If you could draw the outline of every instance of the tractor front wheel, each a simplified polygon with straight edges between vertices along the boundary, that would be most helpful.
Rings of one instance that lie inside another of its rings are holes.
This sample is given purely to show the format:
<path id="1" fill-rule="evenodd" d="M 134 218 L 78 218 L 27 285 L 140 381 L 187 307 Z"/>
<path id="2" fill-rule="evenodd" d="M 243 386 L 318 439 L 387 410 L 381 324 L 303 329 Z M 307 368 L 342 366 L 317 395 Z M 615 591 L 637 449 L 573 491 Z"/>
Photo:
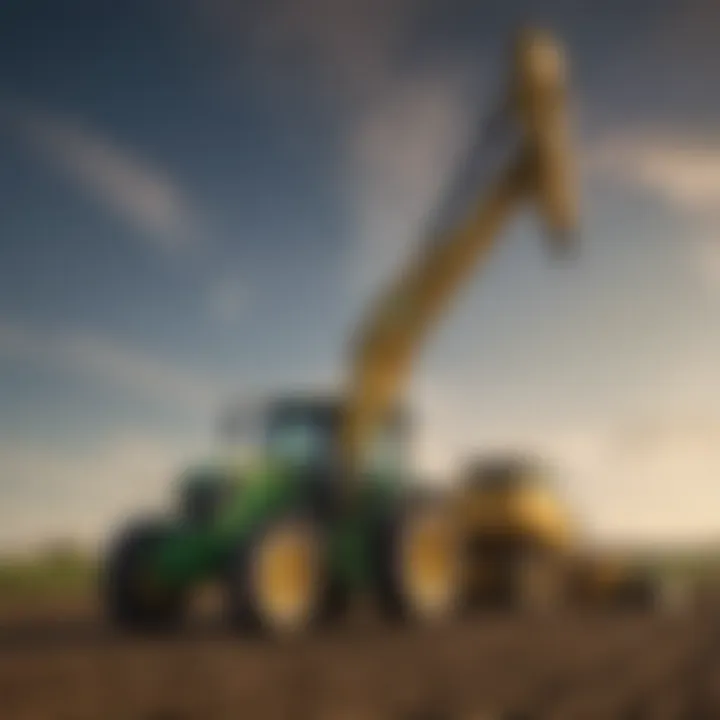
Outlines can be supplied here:
<path id="1" fill-rule="evenodd" d="M 670 614 L 682 611 L 690 605 L 691 599 L 691 594 L 688 586 L 679 580 L 655 575 L 649 572 L 637 572 L 627 579 L 619 591 L 618 605 L 623 609 Z"/>
<path id="2" fill-rule="evenodd" d="M 257 631 L 274 636 L 295 636 L 311 630 L 328 617 L 332 598 L 326 539 L 318 524 L 308 517 L 289 517 L 273 520 L 239 547 L 233 559 L 228 580 L 228 597 L 230 617 L 235 626 L 246 631 Z"/>

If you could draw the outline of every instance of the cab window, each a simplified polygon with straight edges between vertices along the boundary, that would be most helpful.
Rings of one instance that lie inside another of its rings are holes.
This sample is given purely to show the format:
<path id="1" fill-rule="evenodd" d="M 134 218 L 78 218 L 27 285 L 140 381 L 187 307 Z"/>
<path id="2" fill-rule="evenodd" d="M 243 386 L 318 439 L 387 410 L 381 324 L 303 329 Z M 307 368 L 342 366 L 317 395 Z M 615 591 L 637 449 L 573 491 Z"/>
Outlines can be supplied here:
<path id="1" fill-rule="evenodd" d="M 267 441 L 267 450 L 270 457 L 289 464 L 304 466 L 312 466 L 326 463 L 330 450 L 327 430 L 320 424 L 307 417 L 298 416 L 273 424 L 269 431 Z"/>

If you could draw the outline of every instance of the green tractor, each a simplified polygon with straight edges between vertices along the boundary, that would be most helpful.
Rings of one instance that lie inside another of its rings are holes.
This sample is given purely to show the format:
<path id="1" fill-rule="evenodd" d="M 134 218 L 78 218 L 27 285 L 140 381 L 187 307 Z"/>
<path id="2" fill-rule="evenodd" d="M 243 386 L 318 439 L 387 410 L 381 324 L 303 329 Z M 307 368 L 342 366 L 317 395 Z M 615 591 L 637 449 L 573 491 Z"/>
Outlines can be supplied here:
<path id="1" fill-rule="evenodd" d="M 406 480 L 407 414 L 392 413 L 366 452 L 352 495 L 348 496 L 338 461 L 341 404 L 331 399 L 296 396 L 269 402 L 260 414 L 261 438 L 256 459 L 244 467 L 220 462 L 191 469 L 181 481 L 177 511 L 169 517 L 133 522 L 120 533 L 110 550 L 103 575 L 104 602 L 111 619 L 121 627 L 146 630 L 172 627 L 180 621 L 193 591 L 211 581 L 224 588 L 228 617 L 237 627 L 279 634 L 296 633 L 339 616 L 352 594 L 371 593 L 387 616 L 420 621 L 435 621 L 452 616 L 462 596 L 461 567 L 449 515 L 441 498 L 415 490 Z"/>
<path id="2" fill-rule="evenodd" d="M 371 307 L 351 345 L 349 382 L 337 399 L 289 398 L 270 404 L 264 414 L 258 462 L 239 473 L 218 467 L 190 474 L 183 487 L 181 509 L 174 518 L 131 525 L 110 551 L 102 589 L 112 618 L 124 626 L 158 627 L 178 621 L 191 591 L 212 579 L 225 587 L 230 617 L 244 627 L 260 627 L 276 632 L 296 632 L 336 615 L 351 595 L 367 589 L 390 614 L 429 622 L 452 615 L 464 591 L 464 553 L 450 503 L 412 488 L 403 464 L 407 419 L 393 409 L 427 334 L 478 262 L 487 260 L 505 222 L 530 200 L 535 202 L 549 232 L 549 248 L 568 250 L 577 221 L 577 201 L 565 99 L 566 85 L 564 54 L 557 41 L 543 31 L 527 30 L 519 36 L 513 49 L 508 98 L 502 115 L 522 133 L 508 161 L 459 223 L 427 244 Z"/>

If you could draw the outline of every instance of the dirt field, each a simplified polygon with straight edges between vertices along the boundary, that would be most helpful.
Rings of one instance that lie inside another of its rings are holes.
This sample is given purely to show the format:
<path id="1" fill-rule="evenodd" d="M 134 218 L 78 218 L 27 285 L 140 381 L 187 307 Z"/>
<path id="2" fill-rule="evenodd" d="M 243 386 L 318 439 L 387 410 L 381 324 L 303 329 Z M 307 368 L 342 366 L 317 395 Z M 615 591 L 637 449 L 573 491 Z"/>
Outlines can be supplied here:
<path id="1" fill-rule="evenodd" d="M 228 718 L 320 720 L 535 718 L 649 718 L 720 719 L 720 605 L 686 613 L 681 617 L 567 617 L 544 621 L 485 615 L 464 620 L 448 628 L 421 632 L 384 626 L 372 619 L 357 616 L 322 636 L 291 645 L 270 645 L 230 636 L 215 621 L 198 621 L 173 640 L 138 640 L 114 635 L 82 602 L 0 608 L 0 717 L 4 720 L 38 719 L 181 720 L 192 718 Z"/>

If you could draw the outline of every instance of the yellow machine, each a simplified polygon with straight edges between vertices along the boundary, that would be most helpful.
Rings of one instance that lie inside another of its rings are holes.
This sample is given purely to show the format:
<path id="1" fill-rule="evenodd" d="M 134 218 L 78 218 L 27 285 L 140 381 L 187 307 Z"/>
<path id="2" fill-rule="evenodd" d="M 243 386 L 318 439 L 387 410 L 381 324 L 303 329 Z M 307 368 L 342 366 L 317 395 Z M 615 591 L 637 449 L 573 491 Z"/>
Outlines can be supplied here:
<path id="1" fill-rule="evenodd" d="M 565 250 L 578 220 L 565 99 L 565 64 L 562 50 L 550 36 L 538 30 L 525 30 L 515 44 L 506 110 L 520 131 L 514 153 L 462 222 L 430 243 L 379 300 L 353 339 L 347 385 L 330 408 L 318 403 L 292 402 L 276 407 L 266 428 L 266 454 L 276 461 L 261 465 L 255 482 L 232 483 L 231 501 L 225 498 L 225 477 L 197 477 L 187 484 L 188 512 L 179 526 L 133 528 L 113 552 L 107 586 L 110 609 L 121 622 L 165 621 L 179 612 L 183 593 L 199 580 L 220 572 L 227 584 L 232 615 L 239 621 L 293 633 L 337 612 L 347 588 L 371 579 L 391 611 L 433 620 L 454 612 L 463 593 L 465 531 L 476 537 L 502 536 L 539 552 L 477 557 L 469 566 L 490 576 L 511 575 L 506 585 L 523 588 L 516 596 L 551 599 L 573 544 L 570 526 L 544 485 L 522 468 L 480 475 L 459 496 L 464 522 L 459 523 L 452 503 L 421 502 L 420 493 L 399 493 L 402 502 L 388 500 L 402 476 L 393 472 L 393 483 L 365 483 L 378 445 L 392 430 L 404 383 L 425 337 L 476 264 L 488 257 L 506 221 L 528 201 L 534 201 L 548 229 L 551 249 Z"/>
<path id="2" fill-rule="evenodd" d="M 566 608 L 643 608 L 664 605 L 676 598 L 669 595 L 670 587 L 642 569 L 620 558 L 599 555 L 582 549 L 583 539 L 571 509 L 564 503 L 556 486 L 552 469 L 533 458 L 504 455 L 471 462 L 464 470 L 455 499 L 458 522 L 467 541 L 470 597 L 475 601 L 489 601 L 520 610 L 545 611 Z"/>
<path id="3" fill-rule="evenodd" d="M 546 469 L 539 464 L 525 458 L 500 456 L 473 462 L 464 471 L 456 498 L 458 518 L 468 543 L 469 587 L 473 599 L 495 600 L 505 604 L 543 606 L 556 603 L 562 577 L 569 566 L 574 544 L 573 521 L 568 510 L 558 500 Z"/>

